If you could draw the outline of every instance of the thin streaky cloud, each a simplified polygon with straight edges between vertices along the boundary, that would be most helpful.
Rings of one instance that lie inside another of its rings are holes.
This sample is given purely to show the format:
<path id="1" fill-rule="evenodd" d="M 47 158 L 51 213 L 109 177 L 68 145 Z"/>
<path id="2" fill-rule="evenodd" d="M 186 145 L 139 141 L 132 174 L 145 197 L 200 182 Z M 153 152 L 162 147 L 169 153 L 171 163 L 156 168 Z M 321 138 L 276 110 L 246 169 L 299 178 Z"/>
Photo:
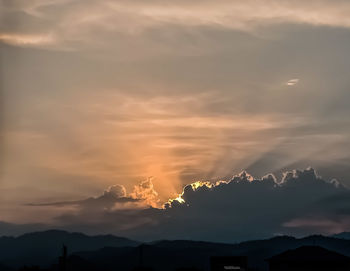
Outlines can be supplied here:
<path id="1" fill-rule="evenodd" d="M 292 79 L 286 82 L 288 83 L 285 83 L 289 86 L 293 86 L 299 83 L 299 79 L 297 77 L 296 79 Z"/>

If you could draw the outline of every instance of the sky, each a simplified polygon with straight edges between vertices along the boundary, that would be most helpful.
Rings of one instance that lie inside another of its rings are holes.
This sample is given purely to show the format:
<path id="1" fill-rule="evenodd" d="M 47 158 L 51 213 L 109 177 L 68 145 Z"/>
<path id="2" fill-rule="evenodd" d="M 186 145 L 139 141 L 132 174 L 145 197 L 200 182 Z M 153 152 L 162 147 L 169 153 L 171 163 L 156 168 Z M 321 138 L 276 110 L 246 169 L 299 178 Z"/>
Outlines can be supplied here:
<path id="1" fill-rule="evenodd" d="M 0 74 L 1 78 L 0 107 L 0 229 L 9 234 L 54 227 L 91 233 L 115 233 L 142 239 L 163 238 L 189 238 L 224 241 L 230 234 L 232 241 L 282 234 L 333 233 L 350 230 L 350 212 L 345 201 L 350 185 L 350 76 L 350 16 L 350 2 L 345 0 L 269 0 L 265 1 L 127 0 L 0 0 Z M 258 216 L 262 208 L 273 209 L 259 231 L 248 226 L 266 219 Z M 216 218 L 217 211 L 224 207 L 231 211 Z M 315 195 L 299 202 L 298 194 Z M 296 195 L 287 183 L 298 183 Z M 213 230 L 222 230 L 222 236 L 214 237 Z M 224 228 L 218 228 L 209 221 L 216 221 Z M 260 204 L 272 198 L 271 205 Z M 220 194 L 226 187 L 231 193 Z M 302 211 L 300 202 L 309 207 Z M 188 231 L 179 229 L 185 223 Z M 195 216 L 202 226 L 199 231 Z"/>

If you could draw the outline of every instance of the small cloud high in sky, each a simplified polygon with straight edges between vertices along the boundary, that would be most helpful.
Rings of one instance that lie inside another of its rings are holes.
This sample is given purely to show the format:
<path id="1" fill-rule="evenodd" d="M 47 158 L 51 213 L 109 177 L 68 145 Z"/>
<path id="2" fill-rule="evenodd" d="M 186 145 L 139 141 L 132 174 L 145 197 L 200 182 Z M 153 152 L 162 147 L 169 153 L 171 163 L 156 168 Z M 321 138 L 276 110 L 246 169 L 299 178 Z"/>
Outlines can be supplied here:
<path id="1" fill-rule="evenodd" d="M 293 79 L 289 80 L 288 81 L 286 84 L 289 86 L 293 86 L 297 84 L 298 84 L 299 80 L 300 79 Z"/>
<path id="2" fill-rule="evenodd" d="M 169 229 L 169 235 L 177 236 L 159 214 L 170 213 L 179 221 L 190 219 L 192 207 L 177 203 L 193 201 L 195 206 L 206 206 L 219 198 L 215 196 L 222 187 L 237 187 L 225 182 L 245 169 L 253 176 L 264 176 L 271 173 L 280 181 L 284 172 L 311 166 L 317 169 L 323 181 L 339 180 L 342 188 L 326 185 L 331 191 L 350 187 L 350 97 L 349 86 L 350 2 L 341 0 L 303 1 L 299 0 L 239 1 L 188 1 L 28 0 L 24 1 L 0 1 L 1 86 L 0 101 L 0 216 L 4 223 L 20 225 L 51 225 L 91 231 L 96 220 L 86 215 L 89 209 L 99 212 L 98 219 L 105 222 L 95 228 L 108 233 L 116 219 L 123 221 L 120 233 L 144 236 L 156 225 Z M 300 233 L 320 221 L 319 231 L 330 232 L 348 227 L 347 219 L 330 207 L 326 214 L 311 215 L 311 211 L 297 217 L 287 216 L 270 225 L 274 232 L 298 229 Z M 263 188 L 282 191 L 285 186 L 262 178 L 261 182 L 248 182 L 253 191 L 261 183 Z M 258 214 L 242 204 L 240 212 L 253 222 Z M 191 193 L 188 184 L 196 188 L 191 199 L 185 199 Z M 247 193 L 247 199 L 256 200 L 253 193 Z M 290 205 L 276 201 L 275 205 Z M 199 200 L 202 196 L 213 200 Z M 147 225 L 142 233 L 140 225 Z M 174 204 L 171 209 L 163 207 Z M 78 222 L 85 221 L 86 227 Z"/>

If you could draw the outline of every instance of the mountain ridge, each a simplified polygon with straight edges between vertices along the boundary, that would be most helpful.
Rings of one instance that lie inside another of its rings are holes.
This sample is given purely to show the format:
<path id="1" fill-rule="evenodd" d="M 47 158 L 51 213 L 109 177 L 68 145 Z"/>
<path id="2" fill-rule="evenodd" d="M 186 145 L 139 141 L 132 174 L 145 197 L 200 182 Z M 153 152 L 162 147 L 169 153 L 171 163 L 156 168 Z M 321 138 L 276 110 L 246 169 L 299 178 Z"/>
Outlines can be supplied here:
<path id="1" fill-rule="evenodd" d="M 68 232 L 60 230 L 43 231 L 27 233 L 17 237 L 6 236 L 0 237 L 0 266 L 15 268 L 26 265 L 36 265 L 47 267 L 57 264 L 64 243 L 68 248 L 69 261 L 76 266 L 82 263 L 89 266 L 89 270 L 130 270 L 136 267 L 141 261 L 155 270 L 173 270 L 188 266 L 194 266 L 202 270 L 208 270 L 210 257 L 214 256 L 241 255 L 247 256 L 250 267 L 259 270 L 267 270 L 267 264 L 265 260 L 270 257 L 288 250 L 304 246 L 319 246 L 345 255 L 350 257 L 350 240 L 337 238 L 330 236 L 314 235 L 298 238 L 291 236 L 276 236 L 268 239 L 252 240 L 236 243 L 220 243 L 203 241 L 183 240 L 159 240 L 144 243 L 126 238 L 115 236 L 110 234 L 91 236 L 78 232 Z M 140 253 L 145 259 L 140 259 Z"/>
<path id="2" fill-rule="evenodd" d="M 61 253 L 62 246 L 65 245 L 69 248 L 69 252 L 72 253 L 83 250 L 96 250 L 108 246 L 116 247 L 127 246 L 136 246 L 140 244 L 140 242 L 125 238 L 112 235 L 99 235 L 91 236 L 77 232 L 70 232 L 52 229 L 50 230 L 27 233 L 16 237 L 8 236 L 4 236 L 0 237 L 0 262 L 1 262 L 7 265 L 18 267 L 22 264 L 35 265 L 50 265 Z"/>

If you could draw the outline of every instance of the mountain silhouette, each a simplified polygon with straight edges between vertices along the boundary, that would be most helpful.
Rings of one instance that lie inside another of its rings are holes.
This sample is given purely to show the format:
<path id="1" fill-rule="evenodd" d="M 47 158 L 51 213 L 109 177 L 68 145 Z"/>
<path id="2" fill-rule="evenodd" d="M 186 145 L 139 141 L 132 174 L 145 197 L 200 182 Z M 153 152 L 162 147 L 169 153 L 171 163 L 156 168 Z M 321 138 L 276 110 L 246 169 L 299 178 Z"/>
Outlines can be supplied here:
<path id="1" fill-rule="evenodd" d="M 267 270 L 268 266 L 266 260 L 271 257 L 287 250 L 294 249 L 303 246 L 317 245 L 345 255 L 349 255 L 350 240 L 345 240 L 321 236 L 311 236 L 299 239 L 293 237 L 284 236 L 263 240 L 251 241 L 235 244 L 214 243 L 182 240 L 176 241 L 159 241 L 143 246 L 143 264 L 155 270 L 176 270 L 192 268 L 196 268 L 199 270 L 209 270 L 210 258 L 214 256 L 248 256 L 248 266 L 253 270 Z M 139 261 L 139 247 L 119 248 L 108 247 L 95 251 L 78 252 L 77 255 L 90 261 L 103 270 L 131 270 L 137 266 Z"/>
<path id="2" fill-rule="evenodd" d="M 12 237 L 0 237 L 0 264 L 17 269 L 25 265 L 32 266 L 38 265 L 49 270 L 58 270 L 57 265 L 63 242 L 68 248 L 67 264 L 76 271 L 84 270 L 93 271 L 103 270 L 107 271 L 118 270 L 152 270 L 156 271 L 197 270 L 209 271 L 211 256 L 247 256 L 250 270 L 267 270 L 268 266 L 266 259 L 290 250 L 305 246 L 318 246 L 350 257 L 350 240 L 328 237 L 317 235 L 300 238 L 284 236 L 263 240 L 248 241 L 236 244 L 207 242 L 184 240 L 177 240 L 173 241 L 167 240 L 154 241 L 146 244 L 142 244 L 136 241 L 111 235 L 95 236 L 89 236 L 79 233 L 71 233 L 53 230 L 49 231 L 26 234 L 16 238 Z M 8 270 L 0 268 L 0 270 Z"/>
<path id="3" fill-rule="evenodd" d="M 24 265 L 39 265 L 44 266 L 51 265 L 61 253 L 61 247 L 64 243 L 69 249 L 69 253 L 73 253 L 78 251 L 85 250 L 83 251 L 96 250 L 108 246 L 118 247 L 125 246 L 137 246 L 139 242 L 124 238 L 111 235 L 106 235 L 90 236 L 80 233 L 70 233 L 65 231 L 55 230 L 51 230 L 47 231 L 29 233 L 16 237 L 0 237 L 0 262 L 13 267 L 18 267 Z"/>
<path id="4" fill-rule="evenodd" d="M 350 257 L 345 256 L 336 252 L 328 250 L 322 247 L 318 246 L 303 246 L 292 250 L 288 250 L 280 254 L 274 256 L 268 259 L 267 260 L 269 264 L 269 271 L 290 270 L 295 270 L 322 271 L 326 271 L 330 270 L 337 271 L 348 271 L 350 267 Z"/>

